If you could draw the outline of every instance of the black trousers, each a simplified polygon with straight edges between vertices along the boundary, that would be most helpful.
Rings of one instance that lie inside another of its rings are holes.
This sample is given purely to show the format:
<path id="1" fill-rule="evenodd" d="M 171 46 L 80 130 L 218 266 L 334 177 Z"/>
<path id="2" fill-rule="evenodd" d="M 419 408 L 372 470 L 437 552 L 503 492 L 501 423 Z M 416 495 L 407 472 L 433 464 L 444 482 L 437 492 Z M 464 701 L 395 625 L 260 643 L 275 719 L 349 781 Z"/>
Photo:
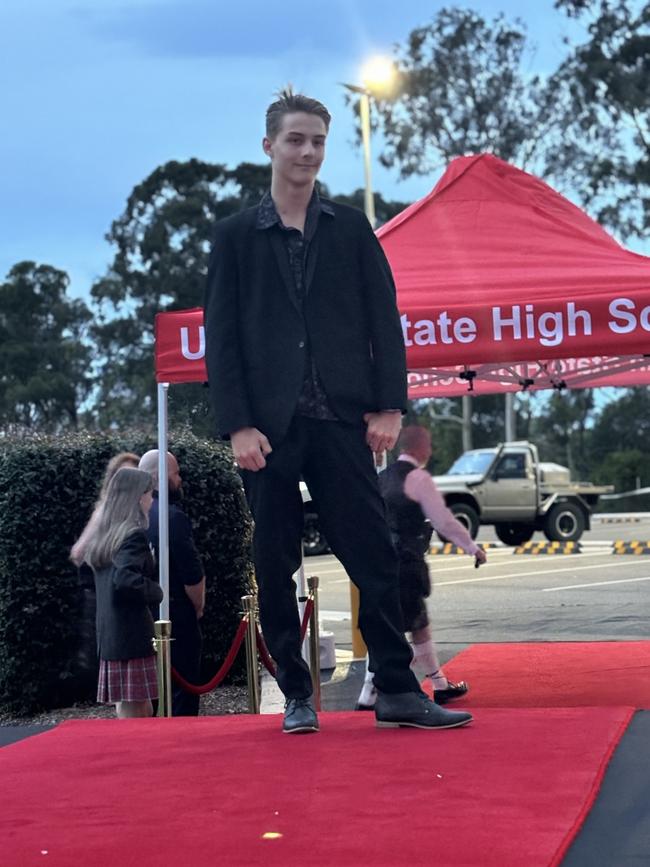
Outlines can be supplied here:
<path id="1" fill-rule="evenodd" d="M 404 626 L 399 602 L 398 561 L 390 536 L 371 451 L 365 441 L 365 428 L 296 416 L 283 442 L 274 446 L 263 471 L 243 473 L 246 494 L 255 523 L 253 550 L 258 585 L 261 625 L 267 645 L 277 665 L 277 682 L 287 698 L 309 697 L 312 687 L 309 670 L 301 655 L 296 586 L 292 578 L 302 562 L 303 507 L 299 487 L 301 476 L 306 482 L 318 512 L 320 524 L 333 551 L 360 592 L 359 628 L 367 645 L 377 688 L 387 694 L 420 690 L 410 666 L 412 654 L 404 635 Z"/>
<path id="2" fill-rule="evenodd" d="M 188 598 L 187 604 L 170 601 L 170 616 L 172 623 L 171 661 L 173 666 L 185 679 L 191 683 L 199 685 L 201 676 L 200 665 L 202 642 L 202 635 L 194 608 Z M 173 684 L 172 689 L 172 716 L 197 716 L 199 712 L 200 696 L 192 694 Z"/>

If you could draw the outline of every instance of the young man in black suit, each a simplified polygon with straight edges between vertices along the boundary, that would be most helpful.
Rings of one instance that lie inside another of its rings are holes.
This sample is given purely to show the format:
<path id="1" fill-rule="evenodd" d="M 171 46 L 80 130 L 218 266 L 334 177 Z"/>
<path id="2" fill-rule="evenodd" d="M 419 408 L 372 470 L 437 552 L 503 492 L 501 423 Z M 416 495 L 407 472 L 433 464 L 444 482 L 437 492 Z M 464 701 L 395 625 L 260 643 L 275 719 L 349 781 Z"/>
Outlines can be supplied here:
<path id="1" fill-rule="evenodd" d="M 255 522 L 254 553 L 263 634 L 277 666 L 278 683 L 286 698 L 283 730 L 288 733 L 318 731 L 309 670 L 301 656 L 297 604 L 292 576 L 301 565 L 303 513 L 299 482 L 302 475 L 308 486 L 329 544 L 360 591 L 359 625 L 368 647 L 378 693 L 376 713 L 377 725 L 434 728 L 461 726 L 472 720 L 469 714 L 441 709 L 423 694 L 410 668 L 411 651 L 404 637 L 398 587 L 398 568 L 372 458 L 395 445 L 406 400 L 405 352 L 390 267 L 365 216 L 357 210 L 320 198 L 314 184 L 324 156 L 330 116 L 321 102 L 286 91 L 267 109 L 263 148 L 272 163 L 272 184 L 259 205 L 219 222 L 210 259 L 205 307 L 206 357 L 211 397 L 221 435 L 229 436 Z"/>

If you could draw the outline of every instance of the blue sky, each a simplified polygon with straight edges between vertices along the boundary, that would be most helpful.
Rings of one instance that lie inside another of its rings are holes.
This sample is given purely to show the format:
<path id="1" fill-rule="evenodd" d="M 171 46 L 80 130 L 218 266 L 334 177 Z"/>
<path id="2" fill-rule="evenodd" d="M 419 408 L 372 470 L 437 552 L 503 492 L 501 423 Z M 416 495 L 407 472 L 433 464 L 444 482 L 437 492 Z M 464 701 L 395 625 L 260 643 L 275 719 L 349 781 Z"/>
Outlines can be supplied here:
<path id="1" fill-rule="evenodd" d="M 103 236 L 120 212 L 131 189 L 161 163 L 193 157 L 234 166 L 243 161 L 264 162 L 261 145 L 264 111 L 277 89 L 290 81 L 296 89 L 325 101 L 334 116 L 322 178 L 332 192 L 350 192 L 364 183 L 361 156 L 354 142 L 354 124 L 339 81 L 358 82 L 362 61 L 374 53 L 390 53 L 393 45 L 404 41 L 412 29 L 427 23 L 445 3 L 411 0 L 403 4 L 381 0 L 332 0 L 312 3 L 203 0 L 7 0 L 0 6 L 0 108 L 3 132 L 0 138 L 0 280 L 18 260 L 31 259 L 65 269 L 72 277 L 71 295 L 84 296 L 111 260 L 111 249 Z M 537 48 L 529 63 L 531 73 L 552 70 L 564 54 L 562 38 L 571 32 L 571 22 L 553 9 L 552 0 L 536 0 L 535 5 L 507 0 L 479 0 L 464 5 L 490 19 L 502 11 L 510 18 L 522 17 Z M 409 201 L 428 193 L 437 177 L 398 181 L 396 171 L 383 169 L 373 162 L 374 187 L 387 197 Z"/>

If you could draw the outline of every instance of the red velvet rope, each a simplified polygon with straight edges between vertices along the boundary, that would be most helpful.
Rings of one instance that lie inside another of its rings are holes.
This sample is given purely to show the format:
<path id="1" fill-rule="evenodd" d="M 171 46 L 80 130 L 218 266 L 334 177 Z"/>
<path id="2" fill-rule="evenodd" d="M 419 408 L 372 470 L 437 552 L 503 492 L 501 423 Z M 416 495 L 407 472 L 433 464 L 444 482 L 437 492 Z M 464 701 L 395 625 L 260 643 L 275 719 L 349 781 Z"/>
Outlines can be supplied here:
<path id="1" fill-rule="evenodd" d="M 256 640 L 259 655 L 262 663 L 270 674 L 274 677 L 276 676 L 276 668 L 274 663 L 265 644 L 263 637 L 258 626 L 256 629 Z M 314 605 L 313 598 L 309 597 L 306 602 L 301 627 L 301 642 L 304 640 Z"/>
<path id="2" fill-rule="evenodd" d="M 304 641 L 309 623 L 310 618 L 313 610 L 314 604 L 313 598 L 309 597 L 306 602 L 304 611 L 303 616 L 303 620 L 301 626 L 301 642 Z"/>
<path id="3" fill-rule="evenodd" d="M 217 672 L 209 682 L 201 686 L 197 686 L 188 682 L 173 668 L 171 673 L 175 683 L 188 692 L 195 695 L 200 695 L 209 692 L 221 683 L 229 671 L 232 666 L 244 639 L 248 624 L 246 616 L 241 621 L 228 654 L 223 664 Z"/>
<path id="4" fill-rule="evenodd" d="M 258 626 L 256 628 L 256 640 L 258 652 L 262 663 L 272 677 L 276 677 L 276 670 L 275 665 L 267 649 L 263 638 Z"/>

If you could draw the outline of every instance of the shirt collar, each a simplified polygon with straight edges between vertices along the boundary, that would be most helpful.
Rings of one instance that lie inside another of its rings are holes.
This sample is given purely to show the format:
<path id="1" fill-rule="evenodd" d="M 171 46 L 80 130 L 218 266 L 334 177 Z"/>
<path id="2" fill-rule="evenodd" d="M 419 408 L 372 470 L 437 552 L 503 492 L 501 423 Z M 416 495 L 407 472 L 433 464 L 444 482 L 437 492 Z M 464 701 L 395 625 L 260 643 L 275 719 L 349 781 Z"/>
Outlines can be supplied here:
<path id="1" fill-rule="evenodd" d="M 267 229 L 276 224 L 281 224 L 281 220 L 270 192 L 271 191 L 267 191 L 262 198 L 258 207 L 256 227 L 262 230 Z M 321 199 L 315 187 L 308 205 L 308 213 L 313 210 L 328 214 L 330 216 L 335 216 L 335 212 L 330 203 Z"/>
<path id="2" fill-rule="evenodd" d="M 420 466 L 419 462 L 412 456 L 407 453 L 401 453 L 398 458 L 399 461 L 404 461 L 413 464 L 417 468 L 421 467 Z"/>

